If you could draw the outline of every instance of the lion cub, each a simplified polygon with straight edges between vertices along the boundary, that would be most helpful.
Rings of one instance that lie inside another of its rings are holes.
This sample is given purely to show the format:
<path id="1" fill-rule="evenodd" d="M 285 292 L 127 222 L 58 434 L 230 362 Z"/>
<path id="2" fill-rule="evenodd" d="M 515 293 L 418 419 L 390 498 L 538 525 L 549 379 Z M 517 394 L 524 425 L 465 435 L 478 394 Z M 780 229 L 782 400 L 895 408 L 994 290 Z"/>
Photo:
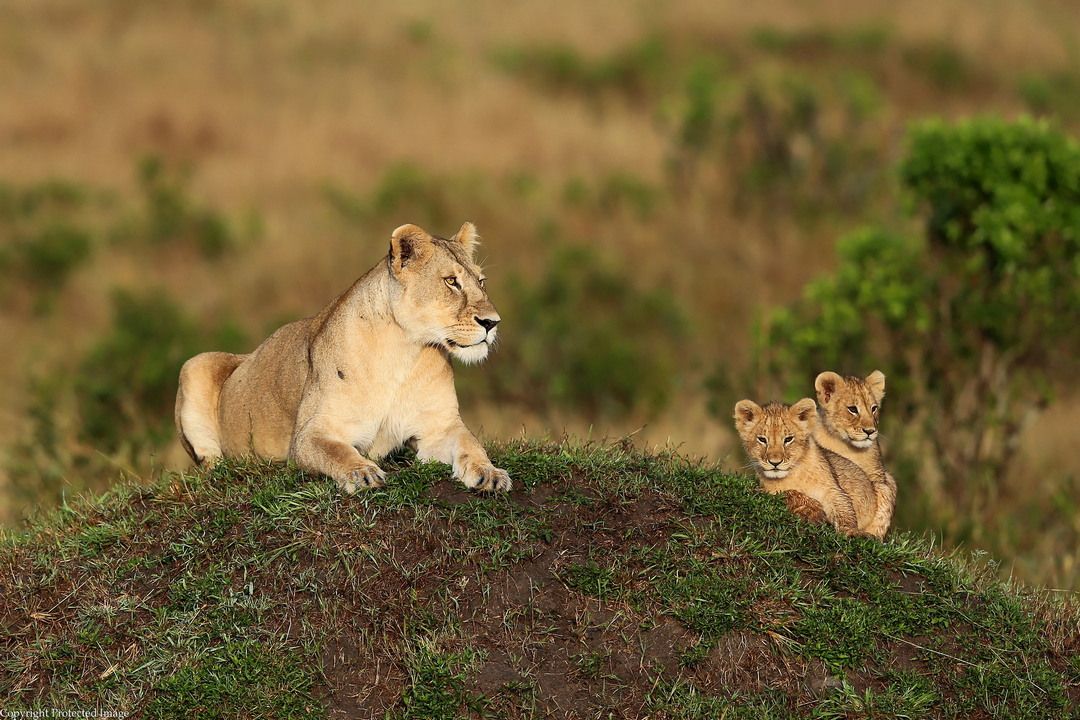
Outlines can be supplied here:
<path id="1" fill-rule="evenodd" d="M 864 535 L 875 518 L 877 501 L 869 478 L 856 464 L 834 453 L 823 449 L 813 439 L 817 408 L 814 399 L 805 398 L 790 406 L 774 402 L 762 407 L 750 400 L 742 400 L 736 404 L 734 415 L 735 425 L 749 457 L 754 465 L 763 488 L 766 492 L 785 495 L 790 507 L 800 515 L 819 513 L 839 531 L 849 535 Z"/>
<path id="2" fill-rule="evenodd" d="M 827 371 L 817 375 L 815 385 L 819 406 L 819 422 L 814 431 L 814 439 L 821 447 L 840 455 L 859 466 L 872 481 L 877 500 L 877 510 L 873 521 L 864 530 L 875 537 L 884 537 L 890 526 L 895 504 L 897 488 L 894 478 L 885 470 L 882 460 L 877 426 L 881 403 L 885 393 L 885 375 L 876 370 L 863 379 L 856 377 L 842 377 L 835 372 Z"/>

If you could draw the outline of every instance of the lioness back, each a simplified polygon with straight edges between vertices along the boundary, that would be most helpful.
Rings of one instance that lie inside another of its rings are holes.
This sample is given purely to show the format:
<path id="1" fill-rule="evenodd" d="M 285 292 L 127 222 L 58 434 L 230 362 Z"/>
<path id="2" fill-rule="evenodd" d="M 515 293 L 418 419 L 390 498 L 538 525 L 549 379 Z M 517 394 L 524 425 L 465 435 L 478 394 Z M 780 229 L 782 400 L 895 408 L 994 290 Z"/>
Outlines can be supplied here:
<path id="1" fill-rule="evenodd" d="M 308 376 L 307 351 L 310 339 L 310 331 L 314 318 L 307 318 L 282 326 L 252 352 L 224 383 L 218 409 L 223 453 L 227 456 L 251 454 L 270 459 L 287 459 L 297 411 Z"/>

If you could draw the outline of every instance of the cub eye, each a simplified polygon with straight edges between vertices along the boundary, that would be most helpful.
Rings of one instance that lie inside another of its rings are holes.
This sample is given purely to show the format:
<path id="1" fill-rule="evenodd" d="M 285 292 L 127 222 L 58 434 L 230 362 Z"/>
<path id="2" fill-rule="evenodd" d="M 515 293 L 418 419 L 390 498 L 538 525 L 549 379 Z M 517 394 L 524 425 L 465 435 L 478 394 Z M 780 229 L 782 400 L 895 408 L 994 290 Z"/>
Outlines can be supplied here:
<path id="1" fill-rule="evenodd" d="M 847 410 L 853 415 L 858 415 L 858 410 L 857 406 L 847 406 Z"/>
<path id="2" fill-rule="evenodd" d="M 786 436 L 783 441 L 784 445 L 788 445 L 792 443 L 794 439 L 794 436 Z"/>
<path id="3" fill-rule="evenodd" d="M 449 288 L 453 288 L 460 289 L 460 285 L 457 278 L 453 276 L 444 278 L 444 280 Z"/>
<path id="4" fill-rule="evenodd" d="M 480 278 L 478 282 L 479 286 L 481 289 L 485 288 L 486 278 Z"/>
<path id="5" fill-rule="evenodd" d="M 872 413 L 876 414 L 878 410 L 878 405 L 872 405 L 870 409 Z"/>
<path id="6" fill-rule="evenodd" d="M 758 435 L 757 440 L 761 445 L 767 445 L 767 438 L 764 436 L 759 436 Z"/>

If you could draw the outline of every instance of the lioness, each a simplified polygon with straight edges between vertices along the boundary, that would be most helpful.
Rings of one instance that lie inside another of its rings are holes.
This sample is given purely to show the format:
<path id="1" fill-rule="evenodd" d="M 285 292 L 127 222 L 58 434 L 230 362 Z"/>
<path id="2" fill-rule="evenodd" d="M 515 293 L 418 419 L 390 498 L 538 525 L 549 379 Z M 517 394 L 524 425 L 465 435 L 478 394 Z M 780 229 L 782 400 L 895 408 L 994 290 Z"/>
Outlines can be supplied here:
<path id="1" fill-rule="evenodd" d="M 474 225 L 466 222 L 452 239 L 434 237 L 421 228 L 407 223 L 393 231 L 388 255 L 315 316 L 282 326 L 250 354 L 202 353 L 187 361 L 181 370 L 175 417 L 182 444 L 197 464 L 223 456 L 254 455 L 265 458 L 294 460 L 301 469 L 330 476 L 345 493 L 383 485 L 385 474 L 375 461 L 406 442 L 414 445 L 419 460 L 436 460 L 452 465 L 454 476 L 470 489 L 510 491 L 510 475 L 492 465 L 484 449 L 460 419 L 450 357 L 472 364 L 484 361 L 496 339 L 500 317 L 485 292 L 485 278 L 473 255 L 478 239 Z"/>
<path id="2" fill-rule="evenodd" d="M 858 465 L 871 479 L 877 499 L 875 518 L 865 529 L 867 533 L 883 538 L 889 529 L 895 505 L 897 489 L 895 480 L 884 468 L 880 451 L 878 424 L 880 408 L 885 392 L 885 374 L 875 370 L 864 379 L 856 377 L 843 377 L 832 371 L 821 372 L 814 381 L 819 405 L 819 422 L 814 431 L 814 439 L 822 447 L 844 457 Z"/>
<path id="3" fill-rule="evenodd" d="M 748 455 L 755 467 L 762 487 L 766 492 L 785 495 L 789 507 L 811 519 L 820 514 L 839 531 L 849 535 L 864 535 L 874 516 L 876 501 L 870 480 L 858 466 L 842 457 L 819 447 L 813 438 L 813 429 L 816 422 L 816 404 L 813 399 L 805 398 L 789 406 L 774 402 L 762 407 L 750 400 L 741 400 L 736 404 L 734 414 L 735 425 Z"/>

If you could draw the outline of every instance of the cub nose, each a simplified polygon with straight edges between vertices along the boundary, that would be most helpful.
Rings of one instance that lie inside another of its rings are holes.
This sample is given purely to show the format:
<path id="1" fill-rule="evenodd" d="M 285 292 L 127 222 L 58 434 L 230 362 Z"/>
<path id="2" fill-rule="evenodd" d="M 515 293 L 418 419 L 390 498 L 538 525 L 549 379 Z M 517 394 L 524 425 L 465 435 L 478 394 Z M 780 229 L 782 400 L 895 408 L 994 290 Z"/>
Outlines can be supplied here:
<path id="1" fill-rule="evenodd" d="M 474 316 L 474 320 L 482 327 L 489 332 L 499 324 L 500 319 L 496 318 L 495 319 L 489 318 L 481 318 L 477 316 Z"/>
<path id="2" fill-rule="evenodd" d="M 863 428 L 863 430 L 867 437 L 871 437 L 876 433 L 876 429 L 874 428 Z"/>
<path id="3" fill-rule="evenodd" d="M 775 468 L 777 468 L 782 464 L 783 460 L 775 460 L 777 461 L 771 460 L 771 459 L 767 461 Z"/>

